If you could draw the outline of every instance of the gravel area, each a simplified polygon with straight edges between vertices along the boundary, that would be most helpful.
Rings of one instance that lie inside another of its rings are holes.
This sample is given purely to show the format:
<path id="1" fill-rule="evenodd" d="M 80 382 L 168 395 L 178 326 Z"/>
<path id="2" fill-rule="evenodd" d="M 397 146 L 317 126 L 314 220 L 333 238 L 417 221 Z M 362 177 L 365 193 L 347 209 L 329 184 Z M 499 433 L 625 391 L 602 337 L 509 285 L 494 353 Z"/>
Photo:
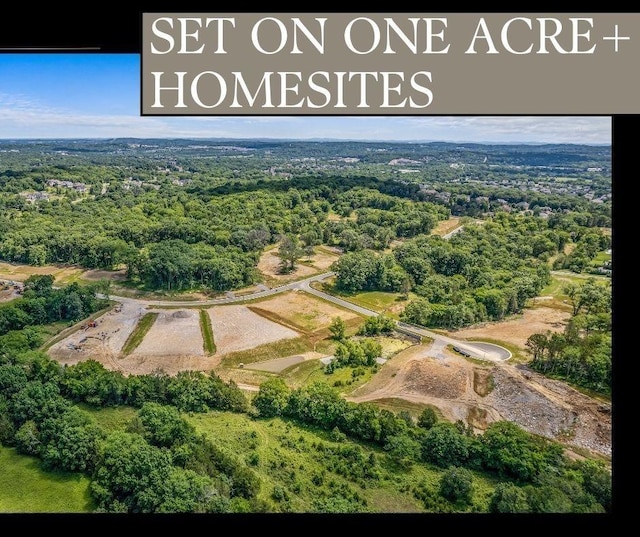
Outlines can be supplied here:
<path id="1" fill-rule="evenodd" d="M 203 340 L 199 322 L 199 311 L 194 309 L 185 310 L 150 310 L 159 312 L 153 325 L 141 343 L 132 354 L 146 356 L 175 356 L 179 355 L 198 356 L 204 355 Z"/>

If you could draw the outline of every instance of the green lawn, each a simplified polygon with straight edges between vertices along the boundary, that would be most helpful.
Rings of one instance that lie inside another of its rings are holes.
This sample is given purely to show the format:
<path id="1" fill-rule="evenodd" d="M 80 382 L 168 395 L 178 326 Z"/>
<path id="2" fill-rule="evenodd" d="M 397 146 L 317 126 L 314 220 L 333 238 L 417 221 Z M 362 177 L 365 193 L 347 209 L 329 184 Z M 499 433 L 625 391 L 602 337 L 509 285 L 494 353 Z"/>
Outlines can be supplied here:
<path id="1" fill-rule="evenodd" d="M 41 469 L 39 459 L 18 454 L 15 449 L 0 446 L 0 509 L 0 513 L 87 513 L 92 511 L 94 507 L 89 494 L 89 478 L 76 473 L 58 473 L 46 472 Z"/>

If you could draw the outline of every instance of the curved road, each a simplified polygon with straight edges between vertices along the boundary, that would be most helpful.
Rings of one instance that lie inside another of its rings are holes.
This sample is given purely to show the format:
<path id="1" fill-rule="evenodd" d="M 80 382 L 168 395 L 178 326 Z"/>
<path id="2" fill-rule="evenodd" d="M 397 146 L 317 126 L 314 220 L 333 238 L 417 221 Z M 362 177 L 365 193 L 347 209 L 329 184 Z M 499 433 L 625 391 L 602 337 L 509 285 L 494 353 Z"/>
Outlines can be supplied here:
<path id="1" fill-rule="evenodd" d="M 160 308 L 165 307 L 186 306 L 210 306 L 243 302 L 266 297 L 290 290 L 299 290 L 315 296 L 368 317 L 378 316 L 379 312 L 368 309 L 343 299 L 318 290 L 311 287 L 312 283 L 321 281 L 333 276 L 335 272 L 326 272 L 298 281 L 240 296 L 236 296 L 231 293 L 224 297 L 200 301 L 167 301 L 138 299 L 109 295 L 109 298 L 122 303 L 133 303 Z M 511 352 L 502 347 L 491 343 L 477 342 L 472 342 L 451 338 L 412 324 L 396 321 L 396 329 L 401 332 L 415 336 L 432 338 L 434 341 L 455 346 L 459 350 L 464 351 L 474 358 L 491 361 L 501 361 L 508 360 L 512 356 Z"/>

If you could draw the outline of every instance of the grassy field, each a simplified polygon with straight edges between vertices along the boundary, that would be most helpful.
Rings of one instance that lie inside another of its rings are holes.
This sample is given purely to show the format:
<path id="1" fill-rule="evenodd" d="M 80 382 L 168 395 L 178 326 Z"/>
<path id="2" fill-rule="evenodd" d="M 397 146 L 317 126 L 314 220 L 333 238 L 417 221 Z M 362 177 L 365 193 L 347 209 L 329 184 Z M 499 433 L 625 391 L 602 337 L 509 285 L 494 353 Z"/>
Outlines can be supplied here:
<path id="1" fill-rule="evenodd" d="M 400 313 L 404 308 L 408 301 L 417 297 L 414 293 L 409 293 L 408 298 L 405 300 L 401 293 L 378 291 L 369 291 L 351 294 L 344 293 L 339 291 L 334 288 L 332 283 L 334 279 L 332 278 L 322 282 L 313 282 L 312 287 L 318 290 L 337 296 L 354 304 L 377 312 L 386 314 L 393 318 L 398 319 Z"/>
<path id="2" fill-rule="evenodd" d="M 266 344 L 244 351 L 232 352 L 222 357 L 222 366 L 232 367 L 236 367 L 241 363 L 247 364 L 267 360 L 305 353 L 313 350 L 313 344 L 307 337 L 301 337 L 297 338 L 282 340 Z"/>
<path id="3" fill-rule="evenodd" d="M 80 404 L 78 406 L 91 415 L 98 425 L 107 432 L 110 432 L 120 430 L 124 430 L 129 422 L 136 417 L 137 413 L 136 409 L 129 407 L 116 407 L 104 408 L 97 410 L 95 408 L 88 405 Z"/>
<path id="4" fill-rule="evenodd" d="M 126 356 L 135 350 L 140 344 L 153 325 L 158 316 L 158 312 L 149 312 L 143 316 L 127 339 L 122 349 L 122 353 Z"/>
<path id="5" fill-rule="evenodd" d="M 422 503 L 412 492 L 418 487 L 425 487 L 433 493 L 437 490 L 442 471 L 419 463 L 407 468 L 401 468 L 391 462 L 382 449 L 362 447 L 362 461 L 372 456 L 376 459 L 377 479 L 359 476 L 348 479 L 343 473 L 358 472 L 358 467 L 343 456 L 320 449 L 320 445 L 330 449 L 344 448 L 352 443 L 347 440 L 335 441 L 330 432 L 307 427 L 303 428 L 281 419 L 253 420 L 244 415 L 217 412 L 187 416 L 188 421 L 229 454 L 242 459 L 257 473 L 262 483 L 260 497 L 274 506 L 275 510 L 296 513 L 312 512 L 324 497 L 343 498 L 359 502 L 358 512 L 383 513 L 426 513 Z M 478 474 L 474 474 L 474 502 L 486 506 L 495 483 Z"/>
<path id="6" fill-rule="evenodd" d="M 0 446 L 0 509 L 0 513 L 87 513 L 93 510 L 94 506 L 89 495 L 89 479 L 79 474 L 46 472 L 41 469 L 39 460 L 35 458 L 17 454 L 15 449 Z"/>
<path id="7" fill-rule="evenodd" d="M 211 323 L 211 319 L 206 310 L 200 308 L 199 314 L 200 324 L 203 340 L 204 351 L 206 355 L 211 355 L 216 353 L 216 347 L 214 339 L 213 331 Z"/>

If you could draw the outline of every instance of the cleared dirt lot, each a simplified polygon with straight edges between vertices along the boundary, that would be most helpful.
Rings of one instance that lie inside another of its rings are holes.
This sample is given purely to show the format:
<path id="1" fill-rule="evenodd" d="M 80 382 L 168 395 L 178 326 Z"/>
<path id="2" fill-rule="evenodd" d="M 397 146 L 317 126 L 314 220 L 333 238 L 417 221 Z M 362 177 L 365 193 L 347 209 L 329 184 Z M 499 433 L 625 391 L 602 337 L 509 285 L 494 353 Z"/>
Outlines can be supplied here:
<path id="1" fill-rule="evenodd" d="M 473 426 L 479 434 L 493 421 L 504 420 L 515 422 L 526 430 L 561 442 L 571 449 L 581 448 L 608 458 L 612 453 L 612 435 L 611 404 L 588 397 L 561 382 L 548 379 L 532 371 L 525 366 L 506 363 L 475 364 L 442 347 L 437 348 L 430 343 L 409 348 L 385 363 L 369 383 L 357 389 L 348 399 L 359 402 L 382 400 L 396 398 L 437 407 L 445 419 L 453 421 L 460 420 Z"/>
<path id="2" fill-rule="evenodd" d="M 51 357 L 62 363 L 71 365 L 90 358 L 101 359 L 107 367 L 113 367 L 112 359 L 118 356 L 129 335 L 133 331 L 139 320 L 147 311 L 145 307 L 134 301 L 126 301 L 119 307 L 113 309 L 96 319 L 96 327 L 80 328 L 65 338 L 51 346 L 48 352 Z"/>
<path id="3" fill-rule="evenodd" d="M 211 370 L 217 365 L 223 355 L 240 350 L 250 349 L 263 344 L 280 340 L 299 337 L 299 333 L 251 312 L 246 306 L 232 305 L 209 308 L 217 351 L 213 357 L 205 356 L 198 309 L 157 309 L 149 310 L 134 300 L 127 300 L 120 308 L 111 310 L 96 320 L 96 327 L 80 328 L 51 347 L 48 352 L 50 356 L 61 363 L 71 365 L 91 358 L 102 362 L 107 368 L 133 374 L 147 374 L 161 367 L 167 374 L 174 374 L 182 370 Z M 128 337 L 144 314 L 150 311 L 159 312 L 156 321 L 138 347 L 128 356 L 122 356 L 121 351 Z"/>
<path id="4" fill-rule="evenodd" d="M 561 332 L 570 318 L 570 312 L 548 307 L 537 307 L 524 310 L 522 314 L 515 318 L 504 321 L 484 324 L 456 331 L 448 332 L 451 337 L 462 339 L 482 339 L 497 340 L 514 345 L 522 349 L 526 349 L 526 342 L 529 336 L 535 333 L 544 333 L 548 330 L 554 332 Z"/>
<path id="5" fill-rule="evenodd" d="M 147 356 L 173 356 L 177 355 L 204 356 L 203 339 L 200 327 L 198 310 L 180 309 L 182 310 L 150 310 L 158 312 L 158 317 L 140 345 L 136 348 L 132 355 Z"/>
<path id="6" fill-rule="evenodd" d="M 255 304 L 256 308 L 269 311 L 291 323 L 306 330 L 312 331 L 328 327 L 331 323 L 334 317 L 341 317 L 346 321 L 360 318 L 356 313 L 346 310 L 314 297 L 306 293 L 297 291 L 289 291 L 275 296 L 267 300 Z"/>
<path id="7" fill-rule="evenodd" d="M 212 324 L 214 338 L 217 350 L 216 355 L 221 356 L 233 352 L 250 349 L 266 343 L 270 343 L 279 340 L 296 338 L 300 336 L 298 332 L 269 320 L 249 310 L 246 306 L 238 305 L 228 305 L 208 309 Z"/>

